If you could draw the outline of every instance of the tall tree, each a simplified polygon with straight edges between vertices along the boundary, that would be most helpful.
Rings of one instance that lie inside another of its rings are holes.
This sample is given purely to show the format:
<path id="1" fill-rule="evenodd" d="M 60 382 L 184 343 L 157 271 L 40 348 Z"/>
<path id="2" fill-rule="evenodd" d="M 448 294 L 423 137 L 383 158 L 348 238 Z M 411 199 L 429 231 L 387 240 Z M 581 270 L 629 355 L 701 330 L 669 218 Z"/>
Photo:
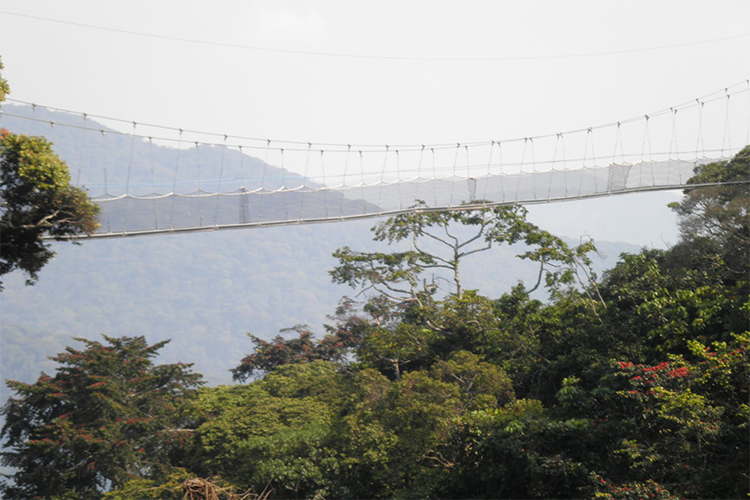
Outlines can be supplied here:
<path id="1" fill-rule="evenodd" d="M 2 464 L 16 469 L 10 481 L 0 485 L 4 498 L 63 497 L 98 499 L 104 489 L 121 487 L 127 479 L 135 477 L 158 477 L 165 472 L 170 441 L 179 440 L 192 431 L 181 428 L 186 422 L 182 410 L 187 397 L 202 383 L 200 375 L 191 372 L 189 364 L 154 365 L 153 359 L 167 341 L 149 345 L 143 337 L 105 338 L 105 343 L 80 338 L 86 347 L 82 350 L 70 348 L 52 359 L 61 365 L 54 376 L 43 374 L 33 385 L 10 380 L 6 384 L 17 393 L 0 410 L 6 421 L 1 433 L 6 450 L 2 454 Z"/>
<path id="2" fill-rule="evenodd" d="M 540 269 L 535 289 L 545 280 L 545 284 L 554 290 L 562 285 L 579 284 L 584 287 L 592 285 L 596 278 L 590 270 L 591 262 L 587 254 L 597 249 L 590 240 L 572 248 L 560 239 L 526 220 L 527 210 L 521 206 L 490 206 L 452 211 L 426 212 L 424 203 L 420 201 L 413 208 L 414 212 L 392 217 L 372 228 L 375 241 L 384 241 L 390 244 L 409 241 L 411 249 L 399 252 L 358 252 L 345 247 L 336 251 L 333 256 L 339 260 L 339 265 L 329 272 L 334 282 L 376 292 L 376 301 L 407 302 L 419 302 L 422 297 L 433 294 L 438 289 L 434 282 L 428 285 L 422 277 L 422 272 L 431 269 L 448 271 L 450 278 L 450 291 L 460 299 L 465 291 L 460 269 L 462 261 L 471 255 L 490 250 L 494 245 L 524 243 L 531 248 L 519 257 L 539 263 Z"/>
<path id="3" fill-rule="evenodd" d="M 404 251 L 386 252 L 358 252 L 346 247 L 334 252 L 340 264 L 330 272 L 333 281 L 360 289 L 360 293 L 374 292 L 367 298 L 363 309 L 372 321 L 355 352 L 360 360 L 400 377 L 402 368 L 417 369 L 429 365 L 435 356 L 442 356 L 457 348 L 474 351 L 472 344 L 479 336 L 486 345 L 488 330 L 496 330 L 497 324 L 491 311 L 482 305 L 483 299 L 465 290 L 461 275 L 461 265 L 466 257 L 490 250 L 496 245 L 524 243 L 526 252 L 518 256 L 539 264 L 539 272 L 536 283 L 527 293 L 534 291 L 542 284 L 558 296 L 571 288 L 581 288 L 584 292 L 581 299 L 596 315 L 605 306 L 598 292 L 588 253 L 596 250 L 591 240 L 574 247 L 526 220 L 527 210 L 521 206 L 498 206 L 467 207 L 463 210 L 428 212 L 420 201 L 413 212 L 392 217 L 373 227 L 374 239 L 392 244 L 409 242 L 410 248 Z M 423 275 L 427 270 L 442 270 L 449 275 L 450 293 L 444 301 L 436 300 L 438 288 L 434 277 L 429 284 Z M 474 314 L 480 309 L 486 310 L 486 320 L 478 321 Z M 352 312 L 351 316 L 359 329 L 363 321 Z M 346 330 L 348 322 L 343 320 L 338 325 Z"/>
<path id="4" fill-rule="evenodd" d="M 96 218 L 100 208 L 91 201 L 84 190 L 70 185 L 70 176 L 68 168 L 64 161 L 54 154 L 50 143 L 41 137 L 31 137 L 0 130 L 0 277 L 18 268 L 28 274 L 27 285 L 37 281 L 39 271 L 55 254 L 44 240 L 44 235 L 59 239 L 80 234 L 91 234 L 98 226 Z M 0 75 L 0 102 L 4 101 L 9 89 L 6 81 Z M 0 71 L 4 67 L 0 61 Z"/>
<path id="5" fill-rule="evenodd" d="M 7 80 L 3 79 L 1 73 L 0 75 L 0 103 L 5 101 L 6 94 L 7 95 L 10 91 L 9 86 Z M 4 69 L 4 67 L 1 60 L 0 61 L 0 70 Z"/>
<path id="6" fill-rule="evenodd" d="M 370 288 L 385 296 L 402 298 L 416 295 L 420 274 L 426 269 L 444 269 L 451 275 L 453 292 L 460 298 L 464 290 L 460 266 L 462 259 L 474 254 L 488 250 L 495 244 L 518 242 L 535 227 L 526 221 L 526 210 L 520 206 L 492 207 L 454 211 L 433 212 L 419 210 L 427 207 L 420 201 L 414 206 L 415 212 L 394 216 L 372 228 L 376 241 L 385 241 L 390 244 L 409 240 L 412 248 L 406 252 L 376 253 L 355 252 L 346 247 L 333 254 L 341 264 L 330 273 L 334 282 Z"/>
<path id="7" fill-rule="evenodd" d="M 700 186 L 687 188 L 682 202 L 670 204 L 678 215 L 682 239 L 681 247 L 698 258 L 704 258 L 708 255 L 720 256 L 720 260 L 714 259 L 714 272 L 720 271 L 733 281 L 747 279 L 747 257 L 750 253 L 750 145 L 747 145 L 730 160 L 717 162 L 697 166 L 694 171 L 695 175 L 688 180 L 688 184 Z M 721 183 L 720 185 L 706 186 L 700 184 Z"/>

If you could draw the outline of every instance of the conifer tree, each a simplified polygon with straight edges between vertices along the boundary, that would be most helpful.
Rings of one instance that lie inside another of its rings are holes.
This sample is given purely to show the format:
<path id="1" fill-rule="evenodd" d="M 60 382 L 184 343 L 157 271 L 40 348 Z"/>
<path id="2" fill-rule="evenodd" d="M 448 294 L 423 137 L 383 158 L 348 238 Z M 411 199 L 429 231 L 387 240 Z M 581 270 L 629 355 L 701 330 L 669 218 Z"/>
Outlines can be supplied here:
<path id="1" fill-rule="evenodd" d="M 153 359 L 168 340 L 148 346 L 144 337 L 111 338 L 104 335 L 105 343 L 78 338 L 86 347 L 81 350 L 70 348 L 52 359 L 60 364 L 54 376 L 43 374 L 33 385 L 11 380 L 6 383 L 16 393 L 0 411 L 6 421 L 1 433 L 5 449 L 1 463 L 15 469 L 10 481 L 0 485 L 3 498 L 100 498 L 102 490 L 119 488 L 129 479 L 140 477 L 155 478 L 165 474 L 170 443 L 184 439 L 191 431 L 182 427 L 189 423 L 183 411 L 188 398 L 202 382 L 200 374 L 192 373 L 187 363 L 154 365 Z"/>

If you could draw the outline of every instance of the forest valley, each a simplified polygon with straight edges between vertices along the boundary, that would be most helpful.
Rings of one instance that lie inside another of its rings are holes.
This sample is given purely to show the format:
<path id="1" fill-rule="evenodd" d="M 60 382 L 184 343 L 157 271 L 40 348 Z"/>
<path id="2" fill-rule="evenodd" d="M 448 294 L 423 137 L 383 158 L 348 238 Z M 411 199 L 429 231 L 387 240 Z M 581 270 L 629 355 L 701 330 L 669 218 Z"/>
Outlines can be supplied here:
<path id="1" fill-rule="evenodd" d="M 232 371 L 237 385 L 206 388 L 189 364 L 155 364 L 162 343 L 151 345 L 141 336 L 84 340 L 54 358 L 60 367 L 52 375 L 42 373 L 35 383 L 6 382 L 15 394 L 2 408 L 3 465 L 13 468 L 1 486 L 5 499 L 358 498 L 594 498 L 609 499 L 746 498 L 750 488 L 748 324 L 750 319 L 750 147 L 745 147 L 733 160 L 698 166 L 682 201 L 671 206 L 679 216 L 681 239 L 673 248 L 622 255 L 617 265 L 598 278 L 590 269 L 591 240 L 574 247 L 528 222 L 520 205 L 435 213 L 420 209 L 382 221 L 373 228 L 375 240 L 391 244 L 392 252 L 337 251 L 332 280 L 353 287 L 353 298 L 345 298 L 320 337 L 299 325 L 269 341 L 250 335 L 254 348 Z M 460 262 L 497 245 L 518 243 L 521 257 L 539 264 L 537 282 L 521 283 L 499 298 L 489 298 L 461 283 Z M 546 300 L 531 298 L 536 289 L 546 289 Z"/>

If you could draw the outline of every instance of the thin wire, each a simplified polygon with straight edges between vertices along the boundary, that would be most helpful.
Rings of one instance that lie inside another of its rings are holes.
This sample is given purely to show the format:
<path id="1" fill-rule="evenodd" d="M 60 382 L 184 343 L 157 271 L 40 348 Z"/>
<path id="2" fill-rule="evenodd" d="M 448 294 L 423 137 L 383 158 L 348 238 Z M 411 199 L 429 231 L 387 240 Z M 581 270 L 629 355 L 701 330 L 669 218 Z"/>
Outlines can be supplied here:
<path id="1" fill-rule="evenodd" d="M 150 38 L 218 47 L 274 53 L 318 57 L 370 60 L 404 61 L 445 62 L 487 62 L 512 61 L 550 60 L 579 58 L 629 54 L 672 49 L 720 42 L 750 37 L 750 34 L 746 34 L 674 44 L 608 51 L 543 55 L 520 56 L 462 57 L 455 57 L 395 56 L 296 50 L 219 42 L 156 34 L 88 24 L 0 10 L 1 14 L 90 29 Z"/>
<path id="2" fill-rule="evenodd" d="M 177 177 L 179 166 L 182 147 L 178 147 L 176 154 L 175 168 L 174 171 L 173 186 L 172 193 L 174 194 L 176 193 Z M 174 205 L 174 198 L 172 198 L 172 202 L 170 208 L 170 227 L 173 227 Z M 180 130 L 179 144 L 182 145 L 182 130 Z"/>
<path id="3" fill-rule="evenodd" d="M 50 138 L 49 141 L 50 142 L 52 147 L 54 148 L 54 145 L 58 143 L 57 136 L 58 136 L 58 132 L 56 126 L 56 122 L 52 121 L 49 121 L 49 125 L 51 130 L 51 132 L 49 135 Z"/>
<path id="4" fill-rule="evenodd" d="M 731 151 L 730 121 L 729 119 L 730 111 L 730 103 L 729 103 L 731 95 L 727 91 L 726 99 L 725 118 L 724 133 L 722 141 L 722 157 L 724 154 L 724 147 L 726 142 L 726 150 Z"/>
<path id="5" fill-rule="evenodd" d="M 107 154 L 107 148 L 108 144 L 106 140 L 106 134 L 104 130 L 101 130 L 102 148 L 105 152 L 105 156 L 103 169 L 104 185 L 104 191 L 105 195 L 109 196 L 108 188 L 107 169 L 107 165 L 106 160 L 111 155 Z M 105 219 L 105 223 L 108 231 L 112 231 L 111 224 L 111 220 L 108 213 Z"/>
<path id="6" fill-rule="evenodd" d="M 521 180 L 524 173 L 525 175 L 524 166 L 525 160 L 527 147 L 529 138 L 526 138 L 524 142 L 519 172 L 521 175 L 517 175 L 517 181 L 515 199 L 519 199 Z"/>
<path id="7" fill-rule="evenodd" d="M 135 144 L 135 133 L 137 125 L 134 121 L 133 123 L 133 136 L 131 139 L 130 151 L 129 153 L 125 192 L 126 196 L 129 194 L 129 191 L 131 174 Z M 127 227 L 128 217 L 130 211 L 126 209 L 123 218 L 123 231 L 126 231 Z"/>
<path id="8" fill-rule="evenodd" d="M 614 148 L 613 147 L 612 163 L 614 164 L 616 163 L 617 151 L 618 143 L 620 147 L 620 159 L 621 163 L 625 163 L 624 156 L 624 148 L 620 124 L 618 123 L 616 132 Z"/>
<path id="9" fill-rule="evenodd" d="M 225 163 L 225 157 L 227 149 L 226 142 L 227 136 L 225 136 L 225 143 L 221 149 L 220 166 L 220 176 L 218 186 L 218 191 L 221 192 L 221 189 L 223 181 L 223 175 Z"/>
<path id="10" fill-rule="evenodd" d="M 203 194 L 202 186 L 201 171 L 201 151 L 199 148 L 199 143 L 195 142 L 196 171 L 198 182 L 198 189 L 197 193 Z M 199 206 L 199 216 L 200 226 L 203 226 L 203 206 L 202 202 Z"/>
<path id="11" fill-rule="evenodd" d="M 135 144 L 135 134 L 137 125 L 136 122 L 133 122 L 133 134 L 131 138 L 131 141 L 128 162 L 128 166 L 126 182 L 126 195 L 129 194 L 129 189 L 131 173 L 132 167 Z"/>
<path id="12" fill-rule="evenodd" d="M 651 143 L 649 124 L 650 117 L 647 115 L 645 115 L 645 119 L 644 142 L 644 149 L 647 142 L 649 154 L 649 160 L 650 164 L 653 161 Z M 652 165 L 651 168 L 651 175 L 652 185 L 655 185 L 655 175 L 654 170 Z"/>
<path id="13" fill-rule="evenodd" d="M 456 173 L 457 165 L 457 161 L 461 145 L 462 144 L 458 143 L 456 145 L 452 170 L 452 174 L 451 190 L 450 201 L 449 205 L 451 206 L 454 204 L 455 182 L 458 178 Z"/>
<path id="14" fill-rule="evenodd" d="M 110 196 L 108 192 L 107 174 L 106 161 L 106 156 L 105 159 L 105 163 L 103 167 L 104 183 L 104 189 L 105 195 Z M 102 129 L 101 133 L 102 143 L 102 147 L 105 151 L 107 146 L 107 145 L 105 132 Z"/>
<path id="15" fill-rule="evenodd" d="M 303 188 L 309 187 L 307 185 L 309 178 L 308 174 L 309 170 L 309 166 L 311 151 L 312 144 L 308 142 L 308 151 L 305 157 L 305 162 L 303 178 Z M 305 205 L 305 196 L 302 196 L 300 200 L 300 219 L 303 219 L 304 215 Z"/>
<path id="16" fill-rule="evenodd" d="M 471 177 L 471 164 L 469 156 L 469 147 L 468 145 L 464 145 L 465 153 L 465 157 L 467 168 L 467 174 L 465 174 L 469 177 Z"/>
<path id="17" fill-rule="evenodd" d="M 282 191 L 286 189 L 285 169 L 286 169 L 285 163 L 285 159 L 283 155 L 283 150 L 282 152 L 281 162 L 280 166 L 282 170 L 282 184 L 281 189 Z M 287 200 L 288 196 L 282 196 L 283 200 L 284 213 L 284 217 L 287 221 L 289 218 L 288 211 L 288 207 Z"/>
<path id="18" fill-rule="evenodd" d="M 351 145 L 349 145 L 345 159 L 342 183 L 345 188 L 347 185 L 347 177 L 349 165 L 351 149 Z"/>
<path id="19" fill-rule="evenodd" d="M 381 178 L 380 185 L 382 186 L 384 183 L 384 179 L 388 157 L 389 147 L 390 146 L 386 145 L 386 150 L 384 154 L 383 164 L 382 165 Z M 378 188 L 378 201 L 377 205 L 381 207 L 382 201 L 382 188 Z"/>
<path id="20" fill-rule="evenodd" d="M 324 150 L 320 149 L 320 164 L 322 176 L 322 183 L 325 188 L 326 185 L 326 173 L 324 157 Z M 325 217 L 329 219 L 328 206 L 329 206 L 328 199 L 328 193 L 329 189 L 323 189 L 323 204 L 325 212 Z"/>
<path id="21" fill-rule="evenodd" d="M 434 148 L 430 148 L 432 159 L 432 168 L 433 174 L 432 179 L 433 191 L 434 205 L 437 205 L 437 182 L 436 161 L 435 152 Z"/>
<path id="22" fill-rule="evenodd" d="M 281 163 L 282 167 L 281 172 L 281 188 L 279 189 L 283 190 L 286 189 L 286 182 L 287 184 L 286 174 L 287 172 L 285 167 L 284 166 L 284 162 L 282 157 L 282 161 Z"/>
<path id="23" fill-rule="evenodd" d="M 348 152 L 345 159 L 344 170 L 342 182 L 342 188 L 345 189 L 347 188 L 347 175 L 350 156 L 349 152 Z M 345 196 L 341 196 L 340 201 L 340 207 L 339 212 L 342 216 L 344 212 L 344 206 Z"/>
<path id="24" fill-rule="evenodd" d="M 481 199 L 486 199 L 486 195 L 487 191 L 490 181 L 492 158 L 494 149 L 495 141 L 492 141 L 490 146 L 487 163 L 487 169 L 486 178 L 484 184 L 484 191 Z"/>
<path id="25" fill-rule="evenodd" d="M 554 173 L 557 172 L 556 166 L 558 151 L 560 143 L 561 136 L 559 133 L 556 139 L 552 160 L 551 171 L 551 176 L 554 176 Z M 553 181 L 551 177 L 548 189 L 547 198 L 548 202 L 551 198 L 551 193 Z M 565 179 L 565 173 L 563 173 L 563 179 Z"/>
<path id="26" fill-rule="evenodd" d="M 420 189 L 423 181 L 422 176 L 422 169 L 424 153 L 424 145 L 420 151 L 417 166 L 417 174 L 415 182 L 415 199 L 420 201 Z"/>
<path id="27" fill-rule="evenodd" d="M 532 187 L 535 197 L 537 192 L 536 185 L 536 171 L 535 149 L 534 140 L 530 138 L 531 151 L 532 173 L 531 178 L 532 176 Z"/>
<path id="28" fill-rule="evenodd" d="M 81 138 L 77 172 L 76 187 L 81 185 L 80 181 L 83 162 L 85 145 L 85 136 L 82 130 L 80 136 Z M 87 115 L 84 112 L 83 117 L 83 126 L 87 125 L 86 124 Z"/>
<path id="29" fill-rule="evenodd" d="M 196 140 L 195 145 L 196 167 L 196 171 L 198 183 L 198 192 L 202 192 L 201 166 L 201 152 L 200 145 Z"/>
<path id="30" fill-rule="evenodd" d="M 308 176 L 309 170 L 309 165 L 311 153 L 312 143 L 308 143 L 308 148 L 307 153 L 305 157 L 304 173 L 303 174 L 305 186 L 306 186 L 307 180 L 310 177 Z"/>
<path id="31" fill-rule="evenodd" d="M 699 104 L 699 117 L 697 138 L 696 151 L 696 157 L 700 151 L 702 157 L 705 157 L 705 146 L 703 136 L 703 115 L 704 103 L 697 99 L 696 100 Z"/>
<path id="32" fill-rule="evenodd" d="M 560 133 L 558 135 L 561 145 L 562 153 L 563 173 L 564 171 L 563 179 L 565 194 L 566 198 L 568 195 L 568 176 L 567 159 L 565 149 L 565 139 L 564 134 Z"/>
<path id="33" fill-rule="evenodd" d="M 403 205 L 402 192 L 401 188 L 402 186 L 401 171 L 400 154 L 398 149 L 395 150 L 396 162 L 397 184 L 397 194 L 399 201 L 400 209 L 403 209 Z"/>
<path id="34" fill-rule="evenodd" d="M 677 116 L 677 112 L 676 108 L 673 113 L 672 122 L 672 132 L 670 140 L 669 150 L 668 157 L 668 161 L 672 164 L 672 155 L 673 147 L 674 145 L 675 156 L 675 160 L 679 162 L 679 150 L 677 140 L 676 122 Z M 669 184 L 670 172 L 671 169 L 667 168 L 667 184 Z M 678 175 L 679 177 L 679 170 Z"/>
<path id="35" fill-rule="evenodd" d="M 217 190 L 218 193 L 221 193 L 221 191 L 223 180 L 224 163 L 225 159 L 226 149 L 226 143 L 222 148 L 221 152 L 220 165 L 220 175 Z M 215 205 L 214 222 L 214 226 L 218 225 L 219 205 L 219 199 L 217 196 L 217 201 Z M 225 136 L 225 142 L 227 137 Z"/>
<path id="36" fill-rule="evenodd" d="M 152 193 L 156 194 L 156 185 L 155 178 L 154 165 L 153 142 L 149 139 L 148 147 L 151 153 L 148 156 L 148 164 L 151 171 L 151 177 Z M 158 217 L 157 204 L 155 200 L 152 204 L 153 208 L 154 224 L 154 230 L 158 229 Z"/>
<path id="37" fill-rule="evenodd" d="M 358 151 L 360 168 L 361 179 L 360 188 L 360 198 L 362 199 L 363 207 L 363 214 L 367 214 L 367 203 L 365 197 L 365 186 L 366 186 L 364 174 L 364 163 L 362 150 Z"/>
<path id="38" fill-rule="evenodd" d="M 505 202 L 506 198 L 505 191 L 505 187 L 503 173 L 503 160 L 502 143 L 499 141 L 497 141 L 498 146 L 499 166 L 499 170 L 500 188 L 502 192 L 503 200 L 501 201 Z"/>
<path id="39" fill-rule="evenodd" d="M 266 169 L 268 165 L 270 150 L 271 140 L 268 138 L 267 142 L 265 159 L 264 160 L 262 177 L 261 184 L 261 190 L 265 189 Z M 280 152 L 283 158 L 283 149 L 280 149 Z"/>
<path id="40" fill-rule="evenodd" d="M 242 149 L 242 146 L 238 146 L 239 151 L 240 155 L 240 179 L 244 182 L 245 178 L 244 167 L 244 159 L 245 155 Z"/>

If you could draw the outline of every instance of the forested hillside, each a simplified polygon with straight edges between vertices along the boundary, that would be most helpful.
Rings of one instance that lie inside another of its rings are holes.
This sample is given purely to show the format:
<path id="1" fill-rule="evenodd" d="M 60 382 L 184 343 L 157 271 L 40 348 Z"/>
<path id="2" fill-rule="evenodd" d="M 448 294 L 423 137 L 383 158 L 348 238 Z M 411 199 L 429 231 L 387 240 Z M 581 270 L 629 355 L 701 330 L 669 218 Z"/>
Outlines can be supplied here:
<path id="1" fill-rule="evenodd" d="M 750 492 L 749 392 L 750 294 L 750 145 L 732 160 L 698 167 L 690 183 L 725 182 L 725 186 L 692 188 L 673 208 L 680 218 L 681 239 L 672 248 L 623 254 L 613 268 L 598 276 L 591 267 L 595 246 L 588 240 L 571 243 L 534 224 L 523 207 L 504 207 L 463 212 L 400 216 L 378 222 L 372 237 L 391 246 L 374 248 L 365 238 L 348 242 L 334 253 L 328 278 L 348 287 L 354 300 L 342 302 L 324 335 L 301 328 L 274 339 L 256 337 L 233 362 L 235 384 L 206 388 L 192 366 L 183 363 L 155 364 L 163 343 L 150 344 L 136 332 L 120 339 L 110 336 L 73 345 L 55 359 L 56 369 L 31 384 L 10 383 L 17 395 L 4 406 L 4 464 L 17 467 L 13 482 L 2 485 L 5 498 L 250 498 L 745 498 Z M 503 273 L 484 268 L 483 279 L 475 286 L 461 263 L 515 243 L 531 272 L 506 292 L 486 291 Z"/>

